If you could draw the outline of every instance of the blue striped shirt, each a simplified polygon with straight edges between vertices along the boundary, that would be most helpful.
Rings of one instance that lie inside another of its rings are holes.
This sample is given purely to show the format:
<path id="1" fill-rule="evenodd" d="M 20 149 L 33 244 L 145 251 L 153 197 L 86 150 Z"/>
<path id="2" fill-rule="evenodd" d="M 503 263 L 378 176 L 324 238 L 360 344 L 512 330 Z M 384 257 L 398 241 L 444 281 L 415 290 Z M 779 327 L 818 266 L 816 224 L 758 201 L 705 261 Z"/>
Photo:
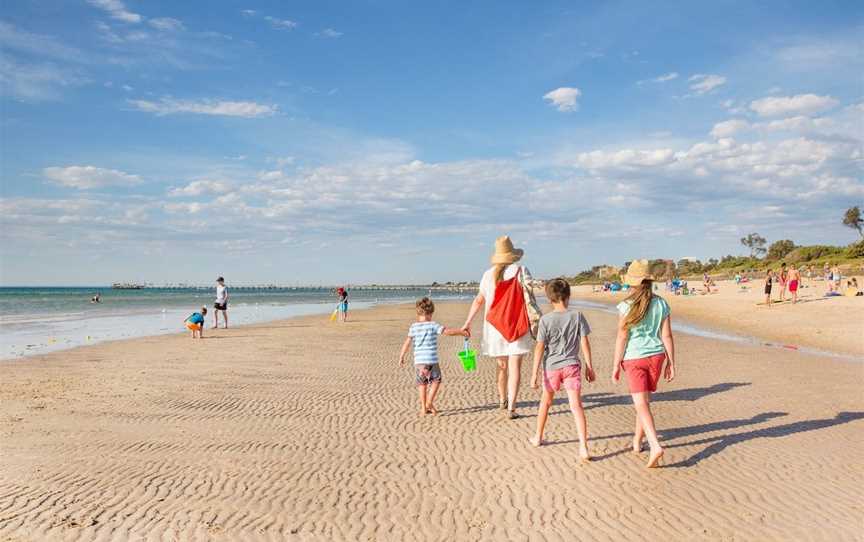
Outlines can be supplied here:
<path id="1" fill-rule="evenodd" d="M 430 365 L 439 363 L 438 356 L 438 336 L 445 330 L 444 326 L 433 321 L 415 323 L 410 326 L 408 336 L 413 340 L 414 354 L 414 365 Z"/>

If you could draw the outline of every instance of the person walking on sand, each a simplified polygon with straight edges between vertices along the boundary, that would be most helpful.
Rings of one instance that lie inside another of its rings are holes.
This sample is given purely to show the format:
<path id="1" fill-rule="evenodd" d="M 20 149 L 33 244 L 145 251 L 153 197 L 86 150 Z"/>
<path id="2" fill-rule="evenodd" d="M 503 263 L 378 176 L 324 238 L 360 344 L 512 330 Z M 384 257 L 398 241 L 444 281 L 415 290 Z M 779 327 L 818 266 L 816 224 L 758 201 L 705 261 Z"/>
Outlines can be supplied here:
<path id="1" fill-rule="evenodd" d="M 338 306 L 339 312 L 339 318 L 341 322 L 347 322 L 348 318 L 348 308 L 349 304 L 348 299 L 348 293 L 347 288 L 341 287 L 337 291 L 339 298 Z"/>
<path id="2" fill-rule="evenodd" d="M 784 262 L 781 266 L 779 273 L 777 277 L 777 282 L 779 289 L 779 301 L 781 302 L 785 301 L 785 294 L 787 286 L 788 280 L 788 272 L 787 267 Z"/>
<path id="3" fill-rule="evenodd" d="M 524 356 L 532 350 L 532 337 L 530 331 L 526 331 L 520 336 L 508 340 L 502 334 L 488 319 L 495 297 L 497 288 L 514 279 L 521 283 L 522 287 L 526 289 L 532 278 L 527 268 L 518 264 L 525 251 L 515 248 L 508 235 L 497 238 L 495 245 L 495 250 L 491 258 L 492 267 L 485 271 L 481 279 L 478 293 L 471 306 L 466 320 L 462 329 L 469 331 L 472 322 L 481 309 L 485 309 L 481 351 L 483 355 L 495 358 L 497 365 L 497 383 L 499 398 L 499 408 L 505 411 L 509 419 L 517 419 L 516 407 L 521 375 L 521 364 Z M 529 288 L 528 295 L 533 296 Z M 514 314 L 513 318 L 522 317 Z"/>
<path id="4" fill-rule="evenodd" d="M 469 337 L 466 329 L 456 329 L 448 328 L 432 320 L 435 308 L 434 304 L 427 296 L 416 302 L 417 321 L 411 325 L 400 352 L 399 363 L 404 367 L 407 354 L 413 343 L 415 379 L 419 395 L 421 416 L 428 414 L 437 415 L 438 411 L 433 404 L 439 389 L 442 380 L 438 354 L 438 335 Z"/>
<path id="5" fill-rule="evenodd" d="M 533 365 L 531 387 L 539 389 L 539 380 L 542 364 L 543 392 L 538 410 L 536 435 L 528 440 L 536 448 L 544 444 L 543 436 L 549 412 L 556 392 L 563 386 L 566 391 L 571 411 L 575 419 L 579 441 L 579 456 L 582 463 L 591 460 L 587 445 L 587 424 L 581 398 L 582 361 L 585 363 L 585 377 L 588 382 L 593 382 L 595 378 L 589 339 L 590 327 L 582 312 L 569 310 L 570 286 L 566 280 L 558 277 L 545 285 L 545 292 L 554 310 L 545 314 L 540 320 Z"/>
<path id="6" fill-rule="evenodd" d="M 793 304 L 797 303 L 798 297 L 798 291 L 800 283 L 801 277 L 800 273 L 796 266 L 792 266 L 789 271 L 788 278 L 788 287 L 791 297 L 791 301 Z"/>
<path id="7" fill-rule="evenodd" d="M 636 418 L 632 452 L 641 454 L 643 437 L 647 437 L 651 449 L 646 467 L 651 468 L 657 467 L 664 453 L 658 439 L 650 406 L 651 393 L 655 392 L 662 372 L 669 383 L 675 376 L 674 346 L 669 305 L 663 298 L 653 293 L 653 277 L 649 274 L 650 264 L 645 259 L 632 261 L 623 280 L 633 288 L 633 292 L 618 305 L 619 321 L 615 349 L 612 380 L 618 382 L 622 368 L 626 373 L 629 388 L 636 412 Z"/>
<path id="8" fill-rule="evenodd" d="M 214 305 L 214 329 L 219 328 L 219 313 L 223 313 L 224 324 L 224 328 L 228 329 L 228 315 L 227 315 L 229 295 L 224 278 L 220 276 L 217 278 L 216 285 L 216 297 Z"/>

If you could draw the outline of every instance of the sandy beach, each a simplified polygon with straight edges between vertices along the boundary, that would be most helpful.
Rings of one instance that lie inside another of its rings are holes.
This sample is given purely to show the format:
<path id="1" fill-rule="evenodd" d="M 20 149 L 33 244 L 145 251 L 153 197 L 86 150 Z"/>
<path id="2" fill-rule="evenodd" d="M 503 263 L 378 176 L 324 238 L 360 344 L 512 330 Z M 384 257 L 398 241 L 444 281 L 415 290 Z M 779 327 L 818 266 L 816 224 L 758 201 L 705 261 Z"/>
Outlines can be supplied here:
<path id="1" fill-rule="evenodd" d="M 806 286 L 799 291 L 799 302 L 794 305 L 787 301 L 783 303 L 772 303 L 770 310 L 764 303 L 764 281 L 760 280 L 740 285 L 729 280 L 717 282 L 718 292 L 707 295 L 676 296 L 664 291 L 657 292 L 666 298 L 676 316 L 711 329 L 730 331 L 740 335 L 756 337 L 790 347 L 806 347 L 864 357 L 864 297 L 823 297 L 826 290 L 824 281 L 807 281 Z M 626 297 L 626 293 L 610 293 L 592 292 L 592 285 L 573 287 L 574 298 L 612 305 Z M 701 281 L 691 281 L 690 285 L 701 289 Z M 771 297 L 776 301 L 779 295 L 776 290 Z M 864 277 L 858 277 L 859 284 Z"/>
<path id="2" fill-rule="evenodd" d="M 633 411 L 624 385 L 609 382 L 615 319 L 603 311 L 589 311 L 598 381 L 584 387 L 593 463 L 577 464 L 576 431 L 561 394 L 548 424 L 548 447 L 530 448 L 538 392 L 523 384 L 519 419 L 505 422 L 496 408 L 492 362 L 482 359 L 477 373 L 465 374 L 455 362 L 461 339 L 442 338 L 444 382 L 437 417 L 417 417 L 411 367 L 398 368 L 398 349 L 415 312 L 403 304 L 355 312 L 347 325 L 329 324 L 322 315 L 212 332 L 201 342 L 179 334 L 115 342 L 0 363 L 0 540 L 627 540 L 860 540 L 864 509 L 862 364 L 855 362 L 677 334 L 679 378 L 656 393 L 654 411 L 666 451 L 664 467 L 649 472 L 629 450 Z M 818 311 L 855 300 L 839 299 L 772 309 L 772 318 L 796 318 L 802 344 L 856 350 L 854 342 L 840 343 Z M 739 298 L 722 293 L 705 299 L 673 299 L 673 313 L 696 319 L 687 304 L 713 303 L 714 314 L 732 314 Z M 435 319 L 449 325 L 460 324 L 468 308 L 464 304 L 440 303 Z M 766 330 L 737 316 L 751 335 Z"/>

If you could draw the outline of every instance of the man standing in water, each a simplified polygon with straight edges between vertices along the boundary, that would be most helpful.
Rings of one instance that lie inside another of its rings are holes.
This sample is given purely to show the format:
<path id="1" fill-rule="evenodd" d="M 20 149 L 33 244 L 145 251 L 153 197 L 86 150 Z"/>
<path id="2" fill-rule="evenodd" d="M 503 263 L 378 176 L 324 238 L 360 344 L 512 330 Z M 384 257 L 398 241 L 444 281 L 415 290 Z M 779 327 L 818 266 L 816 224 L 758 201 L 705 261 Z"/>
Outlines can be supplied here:
<path id="1" fill-rule="evenodd" d="M 224 327 L 228 329 L 228 320 L 227 311 L 229 294 L 224 282 L 224 278 L 220 276 L 217 280 L 216 289 L 216 299 L 214 305 L 214 329 L 218 328 L 219 318 L 219 313 L 222 312 L 224 319 Z"/>

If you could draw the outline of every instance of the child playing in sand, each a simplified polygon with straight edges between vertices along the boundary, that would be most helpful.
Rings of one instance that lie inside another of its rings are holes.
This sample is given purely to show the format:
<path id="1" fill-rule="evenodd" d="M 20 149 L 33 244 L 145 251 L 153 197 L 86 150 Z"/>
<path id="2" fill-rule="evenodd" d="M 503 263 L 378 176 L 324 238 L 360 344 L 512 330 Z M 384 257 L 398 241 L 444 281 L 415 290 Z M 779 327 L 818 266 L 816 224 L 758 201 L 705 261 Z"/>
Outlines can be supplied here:
<path id="1" fill-rule="evenodd" d="M 196 338 L 203 339 L 203 332 L 205 320 L 204 317 L 207 313 L 207 307 L 202 307 L 200 311 L 192 314 L 184 321 L 187 327 L 192 333 L 192 339 Z"/>
<path id="2" fill-rule="evenodd" d="M 441 374 L 438 357 L 438 335 L 459 336 L 470 336 L 467 330 L 447 328 L 431 319 L 435 309 L 433 302 L 427 296 L 416 302 L 417 321 L 410 326 L 407 338 L 403 344 L 400 354 L 400 366 L 404 366 L 407 353 L 413 342 L 414 350 L 415 380 L 419 392 L 420 408 L 421 417 L 427 414 L 436 415 L 438 412 L 433 403 L 441 383 Z"/>
<path id="3" fill-rule="evenodd" d="M 593 382 L 595 377 L 589 340 L 590 327 L 581 312 L 569 311 L 570 285 L 561 278 L 550 281 L 545 288 L 546 295 L 553 307 L 553 311 L 542 316 L 539 323 L 538 334 L 534 354 L 534 365 L 532 373 L 532 387 L 537 390 L 541 363 L 543 363 L 543 379 L 544 387 L 538 411 L 536 435 L 529 442 L 535 446 L 541 446 L 546 422 L 555 394 L 563 385 L 567 394 L 571 411 L 575 419 L 579 440 L 579 456 L 582 461 L 590 460 L 587 444 L 587 424 L 581 400 L 581 363 L 579 354 L 580 350 L 585 363 L 585 374 L 587 382 Z"/>
<path id="4" fill-rule="evenodd" d="M 643 436 L 647 437 L 650 447 L 650 454 L 646 467 L 651 468 L 658 466 L 664 452 L 658 440 L 650 407 L 651 395 L 656 389 L 662 372 L 668 382 L 673 380 L 675 375 L 674 347 L 669 306 L 663 298 L 654 294 L 652 290 L 653 278 L 649 272 L 649 260 L 636 260 L 631 263 L 624 280 L 634 288 L 634 292 L 617 306 L 620 316 L 614 358 L 613 381 L 618 381 L 622 367 L 627 374 L 628 385 L 636 412 L 635 434 L 633 440 L 633 453 L 641 453 Z"/>

